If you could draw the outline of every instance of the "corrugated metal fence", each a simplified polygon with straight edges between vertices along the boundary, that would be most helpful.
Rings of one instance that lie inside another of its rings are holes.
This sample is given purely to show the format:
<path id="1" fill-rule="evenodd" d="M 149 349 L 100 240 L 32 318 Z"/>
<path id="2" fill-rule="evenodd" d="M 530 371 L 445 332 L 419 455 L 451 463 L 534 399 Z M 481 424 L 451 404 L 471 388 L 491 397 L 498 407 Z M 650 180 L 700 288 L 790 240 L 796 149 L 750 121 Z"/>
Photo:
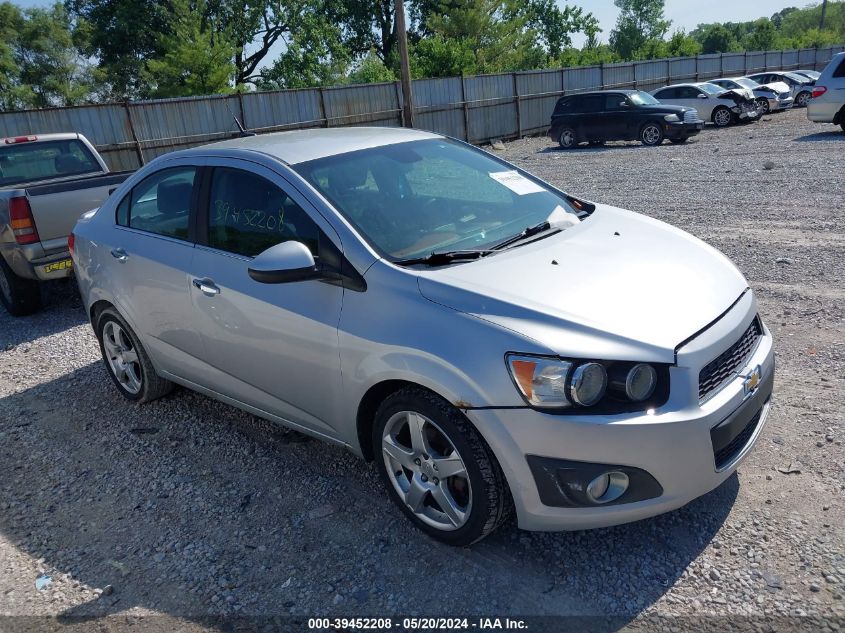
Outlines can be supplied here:
<path id="1" fill-rule="evenodd" d="M 398 82 L 280 91 L 109 104 L 0 113 L 0 137 L 42 133 L 76 131 L 85 135 L 95 144 L 113 170 L 134 169 L 157 156 L 170 151 L 232 137 L 238 133 L 232 117 L 236 116 L 250 129 L 260 133 L 301 128 L 357 125 L 402 126 L 402 95 Z M 415 126 L 481 144 L 495 138 L 508 139 L 545 131 L 556 99 L 566 93 L 605 88 L 635 88 L 649 90 L 671 83 L 748 74 L 765 70 L 822 69 L 835 54 L 845 50 L 845 45 L 828 48 L 721 54 L 492 75 L 414 80 Z"/>

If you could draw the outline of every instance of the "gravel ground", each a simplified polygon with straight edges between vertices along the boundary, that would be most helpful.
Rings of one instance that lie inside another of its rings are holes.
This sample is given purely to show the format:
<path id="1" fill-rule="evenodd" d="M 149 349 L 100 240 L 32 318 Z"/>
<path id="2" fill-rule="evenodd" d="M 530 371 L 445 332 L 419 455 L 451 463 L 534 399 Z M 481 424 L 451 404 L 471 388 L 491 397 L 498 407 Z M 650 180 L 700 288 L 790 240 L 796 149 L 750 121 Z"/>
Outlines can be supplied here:
<path id="1" fill-rule="evenodd" d="M 202 618 L 224 615 L 614 615 L 614 627 L 647 623 L 651 616 L 818 616 L 834 630 L 845 624 L 845 406 L 841 397 L 845 386 L 845 217 L 845 134 L 807 121 L 803 110 L 770 116 L 756 124 L 704 132 L 684 146 L 649 148 L 623 143 L 563 153 L 542 137 L 507 143 L 501 155 L 577 195 L 641 212 L 678 225 L 721 249 L 743 270 L 757 294 L 762 315 L 776 337 L 779 371 L 769 424 L 753 453 L 723 486 L 676 512 L 627 526 L 575 533 L 527 533 L 508 525 L 472 549 L 452 549 L 421 536 L 390 503 L 373 467 L 336 448 L 314 441 L 184 389 L 146 407 L 127 404 L 110 384 L 73 283 L 45 286 L 45 311 L 19 320 L 0 313 L 0 615 L 35 616 L 84 616 L 161 614 L 164 628 L 215 628 Z M 0 618 L 0 630 L 25 620 Z M 43 573 L 52 579 L 48 587 L 35 589 Z"/>

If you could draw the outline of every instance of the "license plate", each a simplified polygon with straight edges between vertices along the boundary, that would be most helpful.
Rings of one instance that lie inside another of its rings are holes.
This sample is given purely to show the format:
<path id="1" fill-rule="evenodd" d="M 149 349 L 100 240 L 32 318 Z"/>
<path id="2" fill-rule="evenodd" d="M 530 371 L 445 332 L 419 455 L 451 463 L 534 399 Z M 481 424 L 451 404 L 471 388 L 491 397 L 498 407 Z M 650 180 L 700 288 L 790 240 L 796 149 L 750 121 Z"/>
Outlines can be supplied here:
<path id="1" fill-rule="evenodd" d="M 44 273 L 49 273 L 57 271 L 68 270 L 72 269 L 73 265 L 71 259 L 65 259 L 45 265 L 43 268 Z"/>

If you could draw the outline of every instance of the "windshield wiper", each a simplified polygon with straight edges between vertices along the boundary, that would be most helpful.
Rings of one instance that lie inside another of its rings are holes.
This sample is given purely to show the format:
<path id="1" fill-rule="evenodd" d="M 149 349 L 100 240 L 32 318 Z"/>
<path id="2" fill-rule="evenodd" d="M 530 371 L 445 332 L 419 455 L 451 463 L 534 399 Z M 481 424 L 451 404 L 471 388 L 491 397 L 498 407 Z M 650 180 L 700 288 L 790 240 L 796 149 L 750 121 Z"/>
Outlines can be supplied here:
<path id="1" fill-rule="evenodd" d="M 451 251 L 433 252 L 426 256 L 414 258 L 395 260 L 393 264 L 404 265 L 424 264 L 432 266 L 439 266 L 462 260 L 471 260 L 480 258 L 489 254 L 493 251 L 489 249 L 477 250 L 457 250 Z"/>
<path id="2" fill-rule="evenodd" d="M 552 227 L 551 223 L 547 220 L 530 227 L 528 227 L 519 233 L 491 247 L 491 250 L 500 250 L 520 241 L 551 229 Z M 558 232 L 560 228 L 555 231 Z"/>

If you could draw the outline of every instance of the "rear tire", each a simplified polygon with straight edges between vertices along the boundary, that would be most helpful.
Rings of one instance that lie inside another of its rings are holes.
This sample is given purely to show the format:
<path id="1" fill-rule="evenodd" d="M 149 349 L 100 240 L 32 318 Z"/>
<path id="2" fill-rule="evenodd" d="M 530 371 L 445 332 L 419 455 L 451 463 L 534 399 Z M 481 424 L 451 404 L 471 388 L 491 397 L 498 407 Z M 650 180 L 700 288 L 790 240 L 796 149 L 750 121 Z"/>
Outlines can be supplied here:
<path id="1" fill-rule="evenodd" d="M 36 281 L 19 277 L 12 270 L 1 255 L 0 258 L 0 301 L 11 316 L 25 316 L 38 311 L 41 307 L 40 284 Z"/>
<path id="2" fill-rule="evenodd" d="M 806 91 L 802 91 L 796 96 L 795 101 L 796 105 L 803 107 L 807 106 L 811 97 L 811 93 Z"/>
<path id="3" fill-rule="evenodd" d="M 409 386 L 398 391 L 385 399 L 376 412 L 372 440 L 373 453 L 381 476 L 389 495 L 416 527 L 432 537 L 454 546 L 467 546 L 487 536 L 507 519 L 512 509 L 512 501 L 504 475 L 490 448 L 464 414 L 435 394 L 419 387 Z"/>
<path id="4" fill-rule="evenodd" d="M 732 113 L 726 106 L 719 106 L 712 112 L 712 121 L 716 127 L 726 127 L 732 123 L 734 118 Z"/>
<path id="5" fill-rule="evenodd" d="M 158 376 L 146 352 L 134 332 L 114 308 L 108 307 L 97 316 L 96 332 L 105 366 L 112 380 L 122 395 L 130 401 L 141 403 L 149 402 L 162 397 L 174 389 L 173 383 Z"/>
<path id="6" fill-rule="evenodd" d="M 760 97 L 756 101 L 758 108 L 760 111 L 762 116 L 770 113 L 770 106 L 769 102 L 767 98 Z"/>
<path id="7" fill-rule="evenodd" d="M 576 131 L 572 128 L 565 128 L 561 130 L 559 137 L 559 144 L 562 149 L 571 149 L 577 146 L 578 143 Z"/>

